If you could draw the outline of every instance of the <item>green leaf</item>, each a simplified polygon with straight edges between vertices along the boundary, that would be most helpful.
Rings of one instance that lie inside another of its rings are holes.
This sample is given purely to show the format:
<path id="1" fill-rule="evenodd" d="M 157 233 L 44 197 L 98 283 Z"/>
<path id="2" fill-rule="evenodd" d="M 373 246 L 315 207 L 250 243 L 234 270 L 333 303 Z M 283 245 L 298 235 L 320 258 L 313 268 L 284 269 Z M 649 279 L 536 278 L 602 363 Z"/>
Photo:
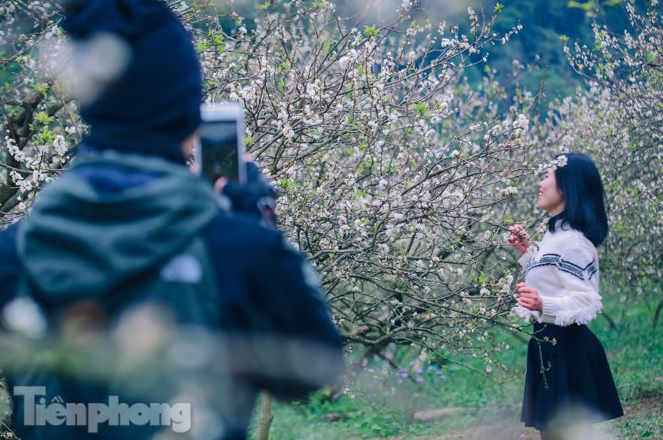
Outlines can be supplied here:
<path id="1" fill-rule="evenodd" d="M 379 28 L 375 25 L 371 25 L 373 26 L 365 26 L 363 32 L 364 36 L 367 38 L 377 38 L 379 34 Z"/>
<path id="2" fill-rule="evenodd" d="M 51 130 L 47 129 L 43 129 L 42 131 L 36 134 L 35 133 L 34 140 L 39 144 L 47 144 L 52 142 L 55 140 L 55 136 L 53 132 Z"/>
<path id="3" fill-rule="evenodd" d="M 272 7 L 272 1 L 270 0 L 268 0 L 263 3 L 256 5 L 256 9 L 261 10 L 267 10 L 271 5 Z"/>
<path id="4" fill-rule="evenodd" d="M 282 189 L 286 190 L 295 186 L 292 180 L 285 178 L 280 181 L 280 185 Z"/>
<path id="5" fill-rule="evenodd" d="M 292 67 L 291 68 L 291 64 L 289 60 L 285 60 L 277 67 L 278 71 L 283 72 L 290 72 Z"/>
<path id="6" fill-rule="evenodd" d="M 323 51 L 326 53 L 330 53 L 337 43 L 335 40 L 328 40 L 324 42 L 323 47 Z"/>
<path id="7" fill-rule="evenodd" d="M 567 3 L 568 8 L 577 8 L 582 10 L 588 13 L 593 11 L 592 10 L 593 6 L 593 2 L 591 0 L 584 3 L 577 2 L 577 1 L 572 0 Z"/>
<path id="8" fill-rule="evenodd" d="M 277 90 L 282 93 L 284 93 L 286 89 L 286 84 L 283 78 L 281 78 L 277 84 Z"/>
<path id="9" fill-rule="evenodd" d="M 41 124 L 47 124 L 51 122 L 53 122 L 54 118 L 43 111 L 40 111 L 35 117 L 35 121 L 39 122 Z"/>
<path id="10" fill-rule="evenodd" d="M 49 89 L 49 85 L 48 84 L 38 83 L 34 85 L 33 88 L 34 91 L 43 95 L 46 95 Z"/>
<path id="11" fill-rule="evenodd" d="M 424 102 L 419 102 L 415 104 L 414 105 L 414 109 L 418 112 L 420 116 L 424 117 L 427 115 L 428 111 Z"/>

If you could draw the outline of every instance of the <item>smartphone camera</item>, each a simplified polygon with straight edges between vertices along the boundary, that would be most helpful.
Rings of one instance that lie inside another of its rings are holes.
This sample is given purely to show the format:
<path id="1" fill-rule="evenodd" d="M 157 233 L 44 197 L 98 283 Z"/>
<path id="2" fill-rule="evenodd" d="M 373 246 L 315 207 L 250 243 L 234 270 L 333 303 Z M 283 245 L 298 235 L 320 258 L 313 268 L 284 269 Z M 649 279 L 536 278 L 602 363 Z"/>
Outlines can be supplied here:
<path id="1" fill-rule="evenodd" d="M 199 172 L 213 184 L 219 178 L 224 177 L 238 182 L 242 185 L 246 180 L 246 168 L 244 160 L 244 147 L 243 140 L 244 132 L 243 107 L 240 103 L 232 102 L 224 102 L 220 103 L 207 103 L 202 105 L 201 110 L 202 121 L 196 154 L 196 160 Z"/>

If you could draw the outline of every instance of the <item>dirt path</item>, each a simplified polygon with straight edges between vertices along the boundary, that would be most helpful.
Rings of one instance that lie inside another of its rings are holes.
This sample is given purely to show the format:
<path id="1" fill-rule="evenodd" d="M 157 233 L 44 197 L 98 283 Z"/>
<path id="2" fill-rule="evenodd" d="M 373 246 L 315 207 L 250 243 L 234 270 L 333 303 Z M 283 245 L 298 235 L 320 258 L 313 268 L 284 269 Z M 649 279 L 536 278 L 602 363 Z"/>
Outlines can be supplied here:
<path id="1" fill-rule="evenodd" d="M 538 432 L 531 428 L 526 428 L 521 425 L 499 422 L 494 424 L 481 426 L 465 430 L 457 430 L 441 435 L 414 437 L 404 435 L 385 438 L 380 440 L 540 440 Z M 593 440 L 620 440 L 619 438 L 607 432 L 596 432 Z"/>
<path id="2" fill-rule="evenodd" d="M 465 430 L 455 430 L 442 435 L 423 436 L 417 437 L 405 435 L 377 438 L 370 440 L 540 440 L 538 431 L 530 428 L 524 428 L 522 424 L 506 421 L 502 421 L 492 424 L 479 426 Z M 620 427 L 629 424 L 636 420 L 650 420 L 654 423 L 663 418 L 663 409 L 660 398 L 651 398 L 642 400 L 634 404 L 625 406 L 625 416 L 620 419 L 602 423 L 595 428 L 594 440 L 642 440 L 638 437 L 626 437 L 620 436 Z M 647 437 L 652 440 L 663 440 L 663 437 Z"/>
<path id="3" fill-rule="evenodd" d="M 389 438 L 388 440 L 539 440 L 538 432 L 535 430 L 503 422 L 481 426 L 466 430 L 455 430 L 441 436 L 430 436 L 411 438 L 413 437 L 403 436 Z"/>

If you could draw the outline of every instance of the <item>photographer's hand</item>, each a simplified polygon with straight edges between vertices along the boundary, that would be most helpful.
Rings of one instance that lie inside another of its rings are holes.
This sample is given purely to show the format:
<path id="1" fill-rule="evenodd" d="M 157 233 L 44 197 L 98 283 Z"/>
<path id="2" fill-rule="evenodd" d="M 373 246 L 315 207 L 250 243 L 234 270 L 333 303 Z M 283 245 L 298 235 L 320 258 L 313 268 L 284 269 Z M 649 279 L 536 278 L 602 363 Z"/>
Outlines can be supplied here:
<path id="1" fill-rule="evenodd" d="M 216 181 L 214 187 L 216 192 L 226 197 L 230 200 L 232 207 L 232 212 L 246 214 L 257 217 L 265 222 L 267 226 L 276 227 L 276 219 L 275 215 L 276 201 L 278 193 L 271 185 L 268 180 L 264 177 L 255 163 L 251 161 L 247 161 L 247 182 L 243 185 L 231 180 L 225 178 L 221 178 Z"/>

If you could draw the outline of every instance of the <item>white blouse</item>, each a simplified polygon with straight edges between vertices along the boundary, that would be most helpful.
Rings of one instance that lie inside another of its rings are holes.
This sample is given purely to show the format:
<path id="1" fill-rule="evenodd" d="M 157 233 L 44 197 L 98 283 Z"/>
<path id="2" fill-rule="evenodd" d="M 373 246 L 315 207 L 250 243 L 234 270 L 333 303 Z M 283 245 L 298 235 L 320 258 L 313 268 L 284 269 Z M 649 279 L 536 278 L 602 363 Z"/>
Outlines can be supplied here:
<path id="1" fill-rule="evenodd" d="M 563 228 L 558 226 L 553 234 L 547 231 L 538 246 L 531 246 L 519 260 L 526 272 L 525 283 L 529 286 L 537 289 L 542 301 L 542 312 L 532 311 L 518 305 L 515 310 L 517 315 L 528 320 L 534 318 L 540 323 L 548 323 L 564 326 L 575 324 L 584 324 L 595 318 L 602 309 L 602 300 L 599 294 L 599 266 L 596 248 L 582 233 L 567 226 Z"/>

